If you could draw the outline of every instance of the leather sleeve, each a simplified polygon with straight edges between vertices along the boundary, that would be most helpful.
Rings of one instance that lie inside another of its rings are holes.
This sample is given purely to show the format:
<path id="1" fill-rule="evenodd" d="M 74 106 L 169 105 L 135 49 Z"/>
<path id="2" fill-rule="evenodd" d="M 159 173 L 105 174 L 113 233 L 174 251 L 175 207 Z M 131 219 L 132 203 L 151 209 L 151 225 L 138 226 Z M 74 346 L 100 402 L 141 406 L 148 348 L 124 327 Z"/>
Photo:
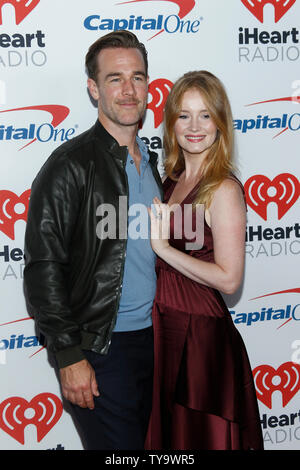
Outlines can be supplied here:
<path id="1" fill-rule="evenodd" d="M 80 348 L 81 337 L 78 326 L 72 315 L 69 303 L 69 249 L 80 206 L 80 191 L 78 187 L 74 165 L 66 155 L 57 152 L 52 155 L 42 168 L 32 185 L 25 239 L 25 268 L 24 272 L 25 294 L 30 308 L 33 312 L 38 327 L 45 337 L 48 347 L 55 354 L 60 368 L 83 359 L 84 355 Z"/>

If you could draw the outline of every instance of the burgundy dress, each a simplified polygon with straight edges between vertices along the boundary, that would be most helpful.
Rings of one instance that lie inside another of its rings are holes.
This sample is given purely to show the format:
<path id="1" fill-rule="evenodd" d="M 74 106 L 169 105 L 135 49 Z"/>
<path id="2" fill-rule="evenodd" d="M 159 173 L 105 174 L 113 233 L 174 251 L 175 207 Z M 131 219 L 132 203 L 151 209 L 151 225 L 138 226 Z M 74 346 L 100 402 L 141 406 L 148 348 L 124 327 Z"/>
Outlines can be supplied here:
<path id="1" fill-rule="evenodd" d="M 219 292 L 214 289 L 192 281 L 159 258 L 157 262 L 158 283 L 153 310 L 155 361 L 153 398 L 153 408 L 145 447 L 149 450 L 169 449 L 186 450 L 234 450 L 263 449 L 263 441 L 257 402 L 251 368 L 243 341 Z M 212 233 L 208 225 L 204 222 L 204 244 L 202 249 L 187 251 L 185 245 L 188 240 L 174 238 L 174 220 L 171 216 L 170 231 L 170 244 L 176 248 L 204 261 L 213 262 L 214 258 Z M 164 183 L 165 203 L 169 200 L 176 183 L 168 178 Z M 181 204 L 192 203 L 193 190 Z"/>

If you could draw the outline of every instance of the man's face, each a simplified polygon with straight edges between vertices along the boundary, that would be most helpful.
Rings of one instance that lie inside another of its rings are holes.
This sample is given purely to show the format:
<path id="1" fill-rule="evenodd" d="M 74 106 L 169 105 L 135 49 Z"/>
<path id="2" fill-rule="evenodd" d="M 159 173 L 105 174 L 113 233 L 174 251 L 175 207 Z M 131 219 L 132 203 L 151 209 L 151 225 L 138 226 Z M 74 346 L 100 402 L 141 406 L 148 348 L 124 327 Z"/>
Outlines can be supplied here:
<path id="1" fill-rule="evenodd" d="M 101 51 L 98 56 L 98 69 L 97 82 L 91 79 L 88 80 L 88 87 L 93 98 L 98 101 L 98 105 L 99 121 L 109 130 L 127 126 L 137 126 L 145 111 L 147 103 L 148 87 L 148 80 L 142 55 L 138 49 L 131 48 L 127 49 L 123 48 L 109 48 Z"/>

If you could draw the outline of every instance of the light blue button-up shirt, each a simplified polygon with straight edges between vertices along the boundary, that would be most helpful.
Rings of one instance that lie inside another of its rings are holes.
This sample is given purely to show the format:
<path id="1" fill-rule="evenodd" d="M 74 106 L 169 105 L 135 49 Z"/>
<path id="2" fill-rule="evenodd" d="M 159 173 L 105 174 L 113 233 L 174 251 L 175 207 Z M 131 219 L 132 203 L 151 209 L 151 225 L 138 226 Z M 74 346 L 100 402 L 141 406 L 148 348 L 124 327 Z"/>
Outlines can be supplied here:
<path id="1" fill-rule="evenodd" d="M 150 238 L 150 221 L 147 210 L 151 205 L 155 196 L 160 197 L 160 192 L 153 175 L 149 161 L 149 155 L 145 143 L 137 136 L 137 142 L 141 153 L 140 174 L 138 172 L 132 157 L 128 153 L 126 168 L 129 190 L 129 209 L 128 222 L 127 245 L 122 290 L 118 314 L 114 331 L 130 331 L 142 329 L 151 326 L 152 323 L 151 312 L 156 289 L 156 282 L 155 265 L 156 257 L 151 247 Z"/>

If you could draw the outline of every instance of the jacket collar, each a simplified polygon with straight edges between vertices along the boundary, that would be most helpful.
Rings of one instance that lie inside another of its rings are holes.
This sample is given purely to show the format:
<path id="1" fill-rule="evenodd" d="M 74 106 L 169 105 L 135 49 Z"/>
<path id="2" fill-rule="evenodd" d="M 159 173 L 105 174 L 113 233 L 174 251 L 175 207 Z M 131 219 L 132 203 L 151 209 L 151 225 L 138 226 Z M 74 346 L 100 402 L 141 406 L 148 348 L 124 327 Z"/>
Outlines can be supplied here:
<path id="1" fill-rule="evenodd" d="M 104 127 L 100 122 L 98 118 L 97 120 L 94 127 L 94 128 L 96 136 L 101 140 L 101 144 L 106 146 L 108 150 L 113 151 L 111 152 L 116 152 L 120 153 L 120 149 L 124 149 L 126 147 L 121 147 L 116 140 Z"/>
<path id="2" fill-rule="evenodd" d="M 127 157 L 127 147 L 119 145 L 115 138 L 108 132 L 100 122 L 98 118 L 94 127 L 97 137 L 101 140 L 101 144 L 106 146 L 108 150 L 114 154 L 119 158 L 126 159 Z M 158 155 L 154 152 L 148 150 L 149 156 L 149 161 L 152 166 L 156 166 Z"/>
<path id="3" fill-rule="evenodd" d="M 97 120 L 94 127 L 94 131 L 97 137 L 101 142 L 101 146 L 105 146 L 112 156 L 123 161 L 125 166 L 127 158 L 128 153 L 128 149 L 124 146 L 121 147 L 111 134 L 108 133 L 99 120 Z M 151 164 L 154 177 L 159 187 L 161 195 L 161 198 L 163 198 L 163 192 L 161 179 L 158 173 L 156 166 L 158 155 L 154 152 L 148 150 L 149 158 L 149 163 Z"/>
<path id="4" fill-rule="evenodd" d="M 157 165 L 158 155 L 156 152 L 150 151 L 148 150 L 149 156 L 149 158 L 150 156 L 149 161 L 151 165 L 155 166 Z"/>

